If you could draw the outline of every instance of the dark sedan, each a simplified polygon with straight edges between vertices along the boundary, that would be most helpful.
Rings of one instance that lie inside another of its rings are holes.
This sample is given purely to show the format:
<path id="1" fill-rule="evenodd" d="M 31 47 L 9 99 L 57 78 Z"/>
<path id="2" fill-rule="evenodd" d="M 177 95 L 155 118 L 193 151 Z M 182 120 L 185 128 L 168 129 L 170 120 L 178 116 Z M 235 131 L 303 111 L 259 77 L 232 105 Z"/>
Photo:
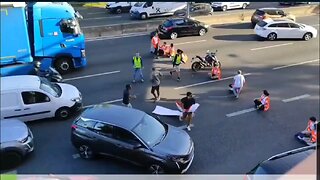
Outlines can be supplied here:
<path id="1" fill-rule="evenodd" d="M 174 18 L 170 19 L 167 19 L 163 24 L 159 26 L 157 30 L 159 33 L 160 37 L 175 39 L 178 37 L 190 35 L 197 35 L 201 36 L 205 35 L 208 31 L 209 26 L 202 23 L 198 21 L 187 18 Z"/>
<path id="2" fill-rule="evenodd" d="M 191 17 L 196 16 L 212 15 L 213 11 L 213 10 L 210 4 L 206 3 L 196 3 L 191 5 L 189 14 Z M 183 8 L 185 9 L 178 10 L 173 14 L 176 16 L 185 17 L 187 13 L 187 8 Z"/>
<path id="3" fill-rule="evenodd" d="M 157 120 L 151 116 L 139 110 L 115 105 L 99 105 L 85 110 L 78 119 L 73 122 L 72 127 L 71 140 L 73 144 L 78 150 L 81 157 L 87 159 L 93 158 L 98 154 L 102 154 L 114 157 L 148 168 L 151 173 L 183 173 L 187 171 L 193 161 L 194 153 L 194 144 L 190 137 L 185 131 Z"/>

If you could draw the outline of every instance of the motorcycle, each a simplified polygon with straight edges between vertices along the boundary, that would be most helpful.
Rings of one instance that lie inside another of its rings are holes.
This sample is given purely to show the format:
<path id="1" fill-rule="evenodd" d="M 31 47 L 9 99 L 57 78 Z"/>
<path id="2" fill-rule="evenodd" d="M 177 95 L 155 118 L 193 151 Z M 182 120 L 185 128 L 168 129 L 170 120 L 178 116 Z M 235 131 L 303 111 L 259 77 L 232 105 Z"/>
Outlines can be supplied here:
<path id="1" fill-rule="evenodd" d="M 50 66 L 48 70 L 43 70 L 37 71 L 38 73 L 36 74 L 40 77 L 44 77 L 46 78 L 51 82 L 61 82 L 63 79 L 61 75 L 58 71 L 51 67 Z"/>
<path id="2" fill-rule="evenodd" d="M 218 63 L 218 67 L 221 68 L 221 63 L 218 59 L 216 55 L 218 51 L 217 49 L 215 52 L 211 52 L 211 53 L 206 55 L 205 57 L 201 57 L 197 55 L 196 57 L 193 57 L 191 63 L 192 61 L 191 69 L 196 72 L 200 70 L 208 67 L 212 67 L 215 62 Z"/>

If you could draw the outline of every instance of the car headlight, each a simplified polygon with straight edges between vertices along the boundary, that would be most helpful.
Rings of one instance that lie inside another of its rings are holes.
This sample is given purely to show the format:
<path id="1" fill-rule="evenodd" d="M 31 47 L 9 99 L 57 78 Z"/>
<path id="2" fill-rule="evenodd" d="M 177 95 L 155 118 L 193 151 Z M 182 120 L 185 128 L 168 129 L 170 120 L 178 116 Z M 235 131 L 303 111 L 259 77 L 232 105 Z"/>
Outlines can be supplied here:
<path id="1" fill-rule="evenodd" d="M 172 159 L 171 157 L 172 161 L 180 163 L 183 163 L 185 161 L 184 158 L 180 157 L 172 157 Z"/>
<path id="2" fill-rule="evenodd" d="M 81 100 L 81 97 L 79 97 L 71 99 L 71 101 L 78 102 L 82 101 Z"/>
<path id="3" fill-rule="evenodd" d="M 204 26 L 205 28 L 209 28 L 209 25 L 205 24 Z"/>

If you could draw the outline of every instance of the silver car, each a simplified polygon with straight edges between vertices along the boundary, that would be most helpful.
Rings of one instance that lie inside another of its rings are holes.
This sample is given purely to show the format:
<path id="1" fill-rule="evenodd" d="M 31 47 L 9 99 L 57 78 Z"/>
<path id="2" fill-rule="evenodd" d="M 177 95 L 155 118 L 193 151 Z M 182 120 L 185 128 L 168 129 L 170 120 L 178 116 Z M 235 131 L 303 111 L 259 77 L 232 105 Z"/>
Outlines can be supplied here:
<path id="1" fill-rule="evenodd" d="M 0 157 L 1 161 L 0 166 L 1 169 L 8 169 L 13 168 L 19 164 L 22 160 L 24 156 L 33 151 L 34 147 L 33 139 L 33 135 L 32 133 L 25 123 L 19 120 L 15 119 L 7 119 L 5 120 L 0 120 L 1 133 L 0 140 Z"/>

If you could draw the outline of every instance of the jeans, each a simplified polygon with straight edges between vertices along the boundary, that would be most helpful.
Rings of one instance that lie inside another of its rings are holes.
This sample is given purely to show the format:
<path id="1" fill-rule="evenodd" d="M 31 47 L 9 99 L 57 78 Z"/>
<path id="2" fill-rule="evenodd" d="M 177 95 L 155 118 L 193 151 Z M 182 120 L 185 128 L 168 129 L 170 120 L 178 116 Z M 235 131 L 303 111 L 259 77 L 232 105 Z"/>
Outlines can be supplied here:
<path id="1" fill-rule="evenodd" d="M 140 76 L 140 80 L 143 79 L 144 79 L 142 72 L 142 69 L 140 68 L 135 68 L 134 70 L 134 74 L 133 78 L 135 81 L 138 74 Z"/>

